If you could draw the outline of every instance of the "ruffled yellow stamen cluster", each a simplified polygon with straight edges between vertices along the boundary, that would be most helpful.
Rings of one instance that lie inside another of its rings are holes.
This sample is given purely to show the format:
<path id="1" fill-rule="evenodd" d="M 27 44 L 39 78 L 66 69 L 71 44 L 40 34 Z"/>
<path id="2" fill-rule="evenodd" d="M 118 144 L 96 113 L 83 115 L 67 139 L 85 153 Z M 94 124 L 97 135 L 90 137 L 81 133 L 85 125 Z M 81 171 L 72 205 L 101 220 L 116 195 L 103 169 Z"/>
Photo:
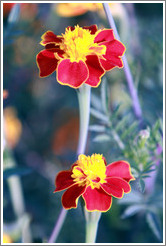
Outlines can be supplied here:
<path id="1" fill-rule="evenodd" d="M 74 180 L 74 182 L 79 182 L 79 185 L 90 185 L 92 189 L 101 187 L 100 186 L 100 184 L 105 183 L 106 173 L 106 168 L 103 158 L 102 160 L 102 155 L 98 154 L 94 154 L 91 156 L 79 155 L 78 159 L 76 163 L 76 166 L 74 166 L 72 171 L 73 171 L 72 177 Z"/>
<path id="2" fill-rule="evenodd" d="M 65 34 L 62 34 L 63 40 L 61 44 L 60 43 L 60 48 L 65 52 L 64 56 L 65 58 L 69 58 L 71 62 L 79 62 L 80 60 L 85 61 L 86 61 L 86 56 L 94 54 L 100 56 L 100 57 L 105 54 L 106 50 L 106 47 L 103 45 L 99 46 L 96 42 L 95 44 L 94 41 L 96 34 L 92 35 L 89 30 L 85 29 L 82 28 L 77 25 L 74 30 L 69 29 L 71 28 L 67 29 L 66 30 Z"/>

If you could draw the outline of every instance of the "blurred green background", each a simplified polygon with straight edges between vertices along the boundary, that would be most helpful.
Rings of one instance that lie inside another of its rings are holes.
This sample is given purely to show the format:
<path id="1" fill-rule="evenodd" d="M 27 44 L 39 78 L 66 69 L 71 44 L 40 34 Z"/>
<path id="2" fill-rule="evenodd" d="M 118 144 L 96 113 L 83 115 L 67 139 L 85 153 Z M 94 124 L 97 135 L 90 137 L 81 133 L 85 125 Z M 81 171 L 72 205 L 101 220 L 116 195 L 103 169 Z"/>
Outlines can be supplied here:
<path id="1" fill-rule="evenodd" d="M 5 148 L 10 150 L 11 156 L 4 157 L 4 171 L 7 165 L 5 160 L 12 161 L 21 169 L 20 175 L 26 210 L 31 219 L 30 226 L 33 242 L 47 242 L 61 209 L 61 198 L 62 192 L 53 194 L 55 176 L 61 170 L 69 169 L 71 164 L 76 160 L 76 152 L 79 128 L 79 116 L 77 95 L 74 89 L 58 84 L 55 73 L 46 78 L 39 78 L 39 73 L 36 63 L 36 55 L 43 48 L 40 44 L 42 34 L 48 30 L 52 30 L 56 34 L 64 33 L 66 27 L 76 25 L 85 26 L 96 24 L 101 28 L 109 26 L 101 8 L 88 7 L 87 3 L 82 3 L 83 12 L 79 6 L 79 12 L 71 12 L 70 17 L 63 16 L 63 6 L 59 7 L 57 3 L 24 3 L 11 8 L 4 4 L 3 8 L 4 12 L 3 36 L 4 40 L 3 47 L 3 84 L 4 90 Z M 152 126 L 158 118 L 162 118 L 163 106 L 163 3 L 126 3 L 122 4 L 114 3 L 110 6 L 122 41 L 126 47 L 126 54 L 133 76 L 135 84 L 138 89 L 138 93 L 143 113 L 144 123 L 144 128 L 148 125 Z M 157 243 L 163 240 L 156 236 L 153 229 L 147 223 L 143 211 L 123 220 L 121 216 L 126 208 L 126 204 L 119 205 L 114 197 L 112 208 L 101 216 L 96 243 Z M 132 107 L 132 103 L 123 70 L 115 69 L 107 73 L 107 81 L 110 110 L 121 104 L 120 113 L 121 119 L 125 114 L 130 113 L 131 119 L 135 118 Z M 64 224 L 57 240 L 58 243 L 83 243 L 85 235 L 85 220 L 79 203 L 78 208 L 69 211 Z M 4 197 L 3 202 L 4 232 L 11 235 L 13 242 L 20 242 L 21 238 L 12 232 L 17 226 L 17 219 L 13 209 L 8 180 L 11 176 L 4 177 L 3 190 Z M 94 133 L 90 131 L 88 139 L 86 153 L 103 153 L 109 163 L 119 159 L 119 153 L 114 142 L 101 143 L 93 141 Z M 92 105 L 97 105 L 97 99 L 100 95 L 101 85 L 97 88 L 92 89 Z M 162 195 L 162 167 L 161 165 L 155 185 Z M 159 224 L 162 229 L 162 206 L 159 205 Z M 96 122 L 92 115 L 90 124 Z M 135 183 L 134 189 L 139 192 Z"/>

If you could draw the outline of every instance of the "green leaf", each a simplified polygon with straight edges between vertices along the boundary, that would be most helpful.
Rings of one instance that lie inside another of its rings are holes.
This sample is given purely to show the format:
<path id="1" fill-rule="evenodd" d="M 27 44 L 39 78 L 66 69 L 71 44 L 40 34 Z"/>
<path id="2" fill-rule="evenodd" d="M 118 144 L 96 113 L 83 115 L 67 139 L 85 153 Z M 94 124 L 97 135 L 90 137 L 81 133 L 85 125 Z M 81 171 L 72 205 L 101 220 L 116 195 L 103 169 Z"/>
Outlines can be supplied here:
<path id="1" fill-rule="evenodd" d="M 151 167 L 155 165 L 154 161 L 151 161 L 146 163 L 146 167 L 144 168 L 144 172 L 148 171 Z"/>
<path id="2" fill-rule="evenodd" d="M 125 116 L 120 120 L 119 121 L 116 125 L 115 130 L 117 133 L 119 130 L 123 130 L 125 127 L 127 123 L 129 118 L 128 119 L 128 115 Z"/>
<path id="3" fill-rule="evenodd" d="M 145 173 L 149 173 L 157 170 L 155 169 L 157 168 L 152 168 L 154 169 L 150 169 L 146 171 L 143 172 Z"/>
<path id="4" fill-rule="evenodd" d="M 119 103 L 118 106 L 117 104 L 113 110 L 113 112 L 111 116 L 111 120 L 112 122 L 115 118 L 116 120 L 119 114 L 119 109 L 122 104 L 123 103 Z"/>
<path id="5" fill-rule="evenodd" d="M 158 119 L 153 127 L 152 131 L 155 135 L 156 134 L 160 127 L 160 121 Z"/>
<path id="6" fill-rule="evenodd" d="M 139 189 L 143 194 L 145 190 L 145 183 L 143 179 L 141 178 L 140 177 L 138 184 Z"/>
<path id="7" fill-rule="evenodd" d="M 131 190 L 131 192 L 127 194 L 124 194 L 124 195 L 123 199 L 118 199 L 118 204 L 122 204 L 129 205 L 133 204 L 134 205 L 142 204 L 144 202 L 144 198 L 143 194 L 138 191 L 134 190 L 135 191 Z"/>
<path id="8" fill-rule="evenodd" d="M 106 126 L 99 125 L 95 124 L 97 125 L 90 125 L 89 128 L 90 131 L 100 132 L 104 132 L 106 128 L 104 127 Z"/>
<path id="9" fill-rule="evenodd" d="M 16 167 L 12 168 L 7 168 L 7 169 L 3 171 L 3 178 L 6 179 L 13 175 L 21 176 L 30 174 L 32 171 L 32 169 L 30 168 L 23 168 L 19 167 Z"/>
<path id="10" fill-rule="evenodd" d="M 93 116 L 107 123 L 109 123 L 109 121 L 108 117 L 99 111 L 95 109 L 91 108 L 91 110 L 90 111 Z"/>
<path id="11" fill-rule="evenodd" d="M 138 125 L 138 122 L 134 121 L 136 122 L 134 122 L 128 127 L 126 129 L 121 136 L 121 139 L 123 139 L 127 137 L 129 135 L 130 135 L 131 132 L 132 134 Z"/>
<path id="12" fill-rule="evenodd" d="M 146 216 L 146 219 L 149 225 L 149 226 L 154 234 L 158 239 L 160 242 L 162 239 L 162 234 L 160 222 L 159 218 L 157 214 L 152 212 L 148 212 Z"/>
<path id="13" fill-rule="evenodd" d="M 139 212 L 146 209 L 146 206 L 142 204 L 137 204 L 139 205 L 132 205 L 127 208 L 122 215 L 121 218 L 124 219 L 134 215 Z"/>
<path id="14" fill-rule="evenodd" d="M 109 135 L 104 134 L 100 134 L 96 136 L 93 140 L 95 142 L 104 142 L 112 140 L 111 139 Z"/>
<path id="15" fill-rule="evenodd" d="M 134 177 L 137 178 L 139 177 L 139 173 L 138 170 L 134 169 L 136 168 L 131 167 L 131 172 Z"/>
<path id="16" fill-rule="evenodd" d="M 142 177 L 144 178 L 148 178 L 152 176 L 148 175 L 144 175 L 143 173 Z"/>
<path id="17" fill-rule="evenodd" d="M 92 107 L 96 109 L 97 111 L 101 111 L 102 113 L 103 110 L 101 102 L 101 98 L 96 95 L 93 93 L 91 95 L 91 103 Z"/>

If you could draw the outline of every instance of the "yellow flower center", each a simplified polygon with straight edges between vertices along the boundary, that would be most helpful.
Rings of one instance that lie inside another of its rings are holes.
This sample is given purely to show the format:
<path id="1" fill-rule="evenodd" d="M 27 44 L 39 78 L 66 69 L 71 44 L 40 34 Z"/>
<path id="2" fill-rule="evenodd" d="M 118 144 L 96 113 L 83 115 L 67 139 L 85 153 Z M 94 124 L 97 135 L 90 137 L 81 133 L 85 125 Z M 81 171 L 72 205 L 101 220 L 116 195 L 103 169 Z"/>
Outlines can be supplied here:
<path id="1" fill-rule="evenodd" d="M 79 155 L 78 159 L 76 163 L 76 166 L 73 167 L 73 173 L 71 177 L 74 179 L 74 182 L 79 182 L 79 185 L 84 186 L 84 185 L 89 186 L 91 186 L 92 189 L 101 187 L 100 186 L 100 184 L 105 183 L 106 173 L 106 168 L 103 158 L 102 160 L 102 155 L 98 154 L 94 154 L 91 156 Z"/>
<path id="2" fill-rule="evenodd" d="M 72 61 L 70 62 L 79 62 L 80 60 L 85 61 L 86 61 L 86 56 L 88 55 L 92 55 L 94 54 L 100 56 L 100 57 L 105 54 L 106 50 L 106 48 L 104 45 L 100 45 L 100 46 L 96 43 L 94 43 L 94 41 L 96 34 L 91 34 L 89 30 L 88 29 L 84 29 L 80 27 L 77 25 L 74 30 L 68 29 L 67 28 L 65 34 L 62 34 L 63 38 L 63 40 L 61 44 L 60 43 L 60 48 L 65 51 L 64 58 L 68 58 Z"/>

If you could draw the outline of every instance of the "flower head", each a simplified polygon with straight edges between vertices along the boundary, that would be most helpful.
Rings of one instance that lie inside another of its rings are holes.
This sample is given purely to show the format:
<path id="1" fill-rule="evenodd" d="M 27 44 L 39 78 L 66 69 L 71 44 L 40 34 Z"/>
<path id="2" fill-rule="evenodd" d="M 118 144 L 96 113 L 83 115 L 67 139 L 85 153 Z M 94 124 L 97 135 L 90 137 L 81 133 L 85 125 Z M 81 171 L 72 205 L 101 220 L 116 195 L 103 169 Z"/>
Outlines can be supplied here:
<path id="1" fill-rule="evenodd" d="M 97 87 L 100 84 L 101 78 L 105 73 L 107 71 L 117 67 L 121 68 L 123 65 L 121 57 L 125 51 L 125 47 L 122 43 L 115 39 L 112 29 L 107 29 L 97 30 L 97 26 L 93 25 L 88 27 L 79 27 L 78 25 L 74 27 L 68 27 L 63 35 L 56 36 L 52 31 L 48 31 L 43 34 L 41 44 L 46 48 L 37 54 L 37 62 L 40 72 L 40 77 L 45 77 L 50 75 L 55 71 L 57 71 L 57 80 L 60 84 L 67 85 L 71 87 L 76 88 L 80 87 L 84 83 L 85 83 L 93 87 Z"/>
<path id="2" fill-rule="evenodd" d="M 62 197 L 62 204 L 65 209 L 69 209 L 77 207 L 78 198 L 82 195 L 85 202 L 86 209 L 89 211 L 98 211 L 105 212 L 110 209 L 112 201 L 112 196 L 118 198 L 122 198 L 124 193 L 129 193 L 131 189 L 129 184 L 130 180 L 136 179 L 132 175 L 130 169 L 130 164 L 125 161 L 119 161 L 111 163 L 107 166 L 105 159 L 102 155 L 98 154 L 94 154 L 91 156 L 79 155 L 78 160 L 72 165 L 71 170 L 62 171 L 58 174 L 56 178 L 55 183 L 56 188 L 54 192 L 61 191 L 67 189 L 64 193 Z"/>

